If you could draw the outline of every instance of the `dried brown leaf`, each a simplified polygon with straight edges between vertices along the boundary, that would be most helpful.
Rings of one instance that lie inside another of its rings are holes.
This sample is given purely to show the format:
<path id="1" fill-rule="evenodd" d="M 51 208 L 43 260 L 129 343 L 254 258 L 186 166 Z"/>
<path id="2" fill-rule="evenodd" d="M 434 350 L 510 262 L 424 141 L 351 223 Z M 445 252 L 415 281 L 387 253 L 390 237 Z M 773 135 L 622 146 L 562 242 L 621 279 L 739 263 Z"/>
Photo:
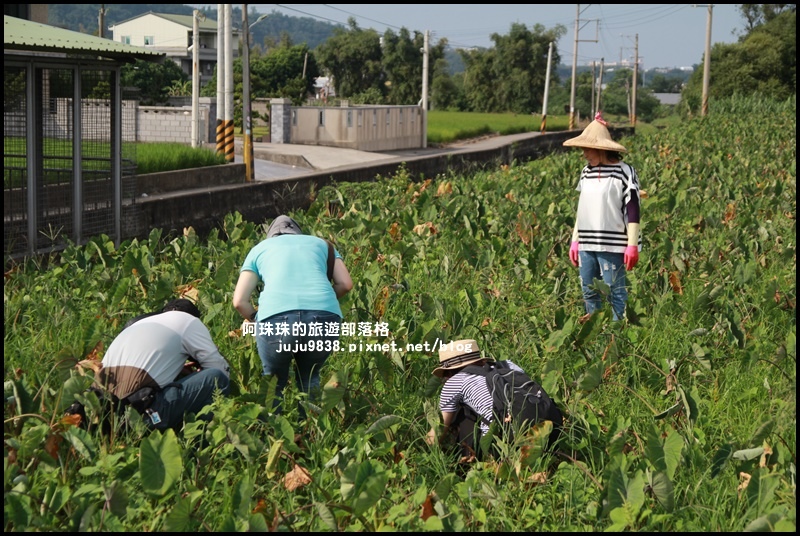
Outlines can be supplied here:
<path id="1" fill-rule="evenodd" d="M 294 491 L 311 483 L 312 481 L 310 474 L 306 469 L 299 465 L 295 465 L 291 471 L 284 476 L 284 487 L 289 491 Z"/>
<path id="2" fill-rule="evenodd" d="M 429 517 L 436 515 L 434 509 L 433 499 L 431 495 L 428 495 L 422 505 L 422 509 L 421 518 L 426 521 Z"/>

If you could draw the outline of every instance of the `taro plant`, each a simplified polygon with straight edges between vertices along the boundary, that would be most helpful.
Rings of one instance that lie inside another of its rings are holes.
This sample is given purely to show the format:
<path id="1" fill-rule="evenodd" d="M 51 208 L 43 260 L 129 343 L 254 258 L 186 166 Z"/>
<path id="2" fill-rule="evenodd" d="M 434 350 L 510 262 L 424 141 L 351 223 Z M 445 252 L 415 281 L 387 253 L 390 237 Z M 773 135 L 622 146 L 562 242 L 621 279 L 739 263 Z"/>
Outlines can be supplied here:
<path id="1" fill-rule="evenodd" d="M 115 245 L 103 235 L 46 259 L 31 260 L 6 271 L 4 290 L 4 520 L 6 530 L 275 531 L 756 531 L 796 529 L 796 103 L 736 97 L 715 106 L 709 116 L 624 141 L 642 182 L 644 251 L 633 273 L 626 320 L 613 323 L 609 308 L 584 319 L 578 274 L 566 257 L 577 198 L 574 189 L 583 160 L 572 152 L 461 176 L 411 177 L 406 171 L 368 183 L 327 185 L 307 211 L 290 213 L 307 230 L 334 241 L 350 269 L 356 287 L 342 301 L 347 329 L 323 371 L 323 394 L 313 402 L 289 387 L 280 414 L 273 412 L 274 384 L 262 377 L 253 336 L 243 335 L 230 299 L 243 257 L 265 235 L 265 222 L 249 222 L 233 211 L 210 236 L 200 237 L 190 228 L 175 236 L 154 229 L 148 238 Z M 135 413 L 118 417 L 110 433 L 82 429 L 62 412 L 76 398 L 86 400 L 92 420 L 100 408 L 84 391 L 106 347 L 128 318 L 156 308 L 178 294 L 196 299 L 217 343 L 232 365 L 233 395 L 215 399 L 209 424 L 190 415 L 182 430 L 148 433 Z M 498 439 L 495 458 L 462 466 L 447 450 L 424 443 L 426 431 L 438 423 L 437 381 L 431 377 L 439 343 L 462 337 L 476 338 L 490 357 L 514 359 L 535 375 L 566 413 L 564 434 L 552 453 L 541 449 L 546 424 L 506 445 Z"/>

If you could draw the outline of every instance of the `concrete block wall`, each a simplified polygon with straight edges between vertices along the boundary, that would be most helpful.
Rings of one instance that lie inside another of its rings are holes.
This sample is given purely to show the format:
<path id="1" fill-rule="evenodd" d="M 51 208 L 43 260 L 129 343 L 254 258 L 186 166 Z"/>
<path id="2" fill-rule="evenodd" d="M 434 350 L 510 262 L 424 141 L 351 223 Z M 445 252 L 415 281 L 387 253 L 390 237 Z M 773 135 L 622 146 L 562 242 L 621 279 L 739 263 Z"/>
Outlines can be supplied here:
<path id="1" fill-rule="evenodd" d="M 136 140 L 142 142 L 164 142 L 191 143 L 192 121 L 192 108 L 156 107 L 139 107 L 137 115 L 136 130 Z M 198 113 L 200 143 L 207 143 L 211 141 L 205 136 L 208 132 L 209 112 L 208 108 L 200 107 Z"/>

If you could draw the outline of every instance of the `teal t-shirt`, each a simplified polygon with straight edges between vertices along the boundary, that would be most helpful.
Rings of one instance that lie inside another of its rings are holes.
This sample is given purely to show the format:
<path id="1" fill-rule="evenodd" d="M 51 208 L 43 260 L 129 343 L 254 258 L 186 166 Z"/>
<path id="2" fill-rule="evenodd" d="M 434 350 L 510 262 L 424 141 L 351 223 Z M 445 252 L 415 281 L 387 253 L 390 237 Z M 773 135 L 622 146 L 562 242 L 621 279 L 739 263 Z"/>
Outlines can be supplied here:
<path id="1" fill-rule="evenodd" d="M 293 235 L 287 234 L 265 239 L 250 250 L 240 271 L 248 270 L 256 273 L 264 285 L 259 297 L 257 319 L 261 321 L 279 313 L 294 310 L 316 310 L 330 312 L 342 316 L 341 309 L 334 290 L 327 276 L 328 245 L 326 241 L 318 237 L 310 235 Z M 336 258 L 342 258 L 338 251 L 334 251 Z"/>

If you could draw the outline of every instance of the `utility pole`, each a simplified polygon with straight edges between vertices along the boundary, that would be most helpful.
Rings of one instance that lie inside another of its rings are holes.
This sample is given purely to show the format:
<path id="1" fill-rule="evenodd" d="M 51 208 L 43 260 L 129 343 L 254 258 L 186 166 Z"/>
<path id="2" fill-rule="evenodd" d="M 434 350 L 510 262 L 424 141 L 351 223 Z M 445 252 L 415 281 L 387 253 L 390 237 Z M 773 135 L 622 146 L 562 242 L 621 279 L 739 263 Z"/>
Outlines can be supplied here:
<path id="1" fill-rule="evenodd" d="M 550 80 L 553 45 L 552 40 L 549 45 L 546 73 L 542 115 L 542 120 L 540 128 L 541 133 L 546 133 L 546 122 Z"/>
<path id="2" fill-rule="evenodd" d="M 601 58 L 600 63 L 599 74 L 599 78 L 597 88 L 597 98 L 595 110 L 596 110 L 595 114 L 602 111 L 601 104 L 602 87 L 603 81 L 602 83 L 603 78 L 604 66 L 604 58 Z"/>
<path id="3" fill-rule="evenodd" d="M 243 103 L 243 115 L 242 117 L 244 134 L 243 145 L 243 157 L 245 165 L 245 182 L 251 182 L 254 180 L 252 136 L 251 125 L 250 71 L 249 60 L 249 30 L 247 8 L 247 4 L 242 4 L 242 27 L 244 34 L 244 42 L 242 48 L 242 61 L 243 83 L 242 95 Z"/>
<path id="4" fill-rule="evenodd" d="M 576 86 L 577 54 L 579 38 L 580 21 L 580 4 L 577 4 L 576 13 L 574 43 L 573 58 L 572 73 L 569 118 L 569 129 L 572 130 L 575 126 L 575 108 Z M 593 40 L 586 40 L 589 41 L 597 42 L 597 37 Z"/>
<path id="5" fill-rule="evenodd" d="M 234 103 L 233 70 L 233 51 L 234 49 L 232 35 L 232 5 L 228 4 L 224 4 L 225 14 L 225 27 L 224 31 L 225 35 L 225 84 L 224 88 L 225 98 L 225 158 L 228 163 L 233 163 L 235 160 Z"/>
<path id="6" fill-rule="evenodd" d="M 422 136 L 421 144 L 422 148 L 427 148 L 427 121 L 428 99 L 428 91 L 429 47 L 429 38 L 430 32 L 426 29 L 424 36 L 424 46 L 422 50 L 423 56 L 422 90 L 422 124 L 421 126 Z"/>
<path id="7" fill-rule="evenodd" d="M 101 4 L 98 16 L 98 35 L 100 38 L 104 38 L 105 16 L 105 4 Z"/>
<path id="8" fill-rule="evenodd" d="M 591 113 L 591 117 L 595 117 L 596 111 L 594 108 L 595 99 L 596 81 L 596 75 L 595 62 L 593 59 L 591 66 L 592 81 L 591 92 L 591 104 L 592 108 Z"/>
<path id="9" fill-rule="evenodd" d="M 576 4 L 576 17 L 574 33 L 573 59 L 571 75 L 571 84 L 570 103 L 568 129 L 571 130 L 575 127 L 575 106 L 576 84 L 577 57 L 580 15 L 580 4 Z"/>
<path id="10" fill-rule="evenodd" d="M 225 57 L 225 19 L 224 4 L 217 4 L 217 61 L 216 78 L 217 82 L 216 93 L 216 153 L 219 155 L 225 155 L 225 128 L 224 119 L 226 114 L 225 110 L 224 87 Z"/>
<path id="11" fill-rule="evenodd" d="M 638 79 L 638 34 L 635 34 L 635 53 L 634 57 L 633 80 L 631 115 L 630 121 L 632 126 L 636 127 L 636 102 Z"/>
<path id="12" fill-rule="evenodd" d="M 708 113 L 708 99 L 710 76 L 710 65 L 711 43 L 712 14 L 713 4 L 707 4 L 708 10 L 706 34 L 706 39 L 704 59 L 703 84 L 702 95 L 702 102 L 701 115 L 705 117 Z"/>
<path id="13" fill-rule="evenodd" d="M 192 83 L 192 102 L 191 145 L 194 149 L 198 147 L 198 134 L 199 130 L 198 126 L 199 100 L 199 26 L 200 10 L 193 10 L 193 29 L 192 46 L 191 44 L 193 58 Z"/>

